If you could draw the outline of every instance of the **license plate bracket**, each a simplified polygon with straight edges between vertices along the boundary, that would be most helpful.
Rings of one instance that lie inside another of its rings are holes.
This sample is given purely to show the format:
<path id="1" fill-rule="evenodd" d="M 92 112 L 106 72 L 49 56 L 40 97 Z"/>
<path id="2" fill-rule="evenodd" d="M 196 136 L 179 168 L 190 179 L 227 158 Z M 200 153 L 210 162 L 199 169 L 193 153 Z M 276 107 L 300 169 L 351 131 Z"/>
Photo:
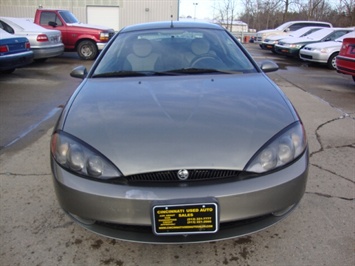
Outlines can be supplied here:
<path id="1" fill-rule="evenodd" d="M 219 228 L 219 216 L 218 203 L 211 201 L 205 201 L 207 202 L 195 203 L 167 203 L 157 204 L 152 207 L 153 229 L 154 234 L 159 235 L 182 235 L 195 234 L 216 233 Z"/>

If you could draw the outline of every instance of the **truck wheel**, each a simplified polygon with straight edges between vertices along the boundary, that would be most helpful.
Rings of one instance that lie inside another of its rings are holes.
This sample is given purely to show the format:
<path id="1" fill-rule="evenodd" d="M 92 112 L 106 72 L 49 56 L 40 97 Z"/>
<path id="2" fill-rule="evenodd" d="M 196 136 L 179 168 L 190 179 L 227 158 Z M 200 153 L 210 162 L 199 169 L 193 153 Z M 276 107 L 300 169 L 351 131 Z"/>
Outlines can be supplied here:
<path id="1" fill-rule="evenodd" d="M 84 40 L 79 43 L 77 47 L 77 52 L 81 59 L 88 60 L 94 60 L 96 57 L 98 53 L 98 49 L 97 48 L 96 43 L 93 42 L 89 40 Z"/>
<path id="2" fill-rule="evenodd" d="M 336 69 L 336 57 L 338 54 L 339 53 L 335 53 L 331 55 L 328 60 L 327 64 L 328 68 L 332 69 L 332 70 Z"/>

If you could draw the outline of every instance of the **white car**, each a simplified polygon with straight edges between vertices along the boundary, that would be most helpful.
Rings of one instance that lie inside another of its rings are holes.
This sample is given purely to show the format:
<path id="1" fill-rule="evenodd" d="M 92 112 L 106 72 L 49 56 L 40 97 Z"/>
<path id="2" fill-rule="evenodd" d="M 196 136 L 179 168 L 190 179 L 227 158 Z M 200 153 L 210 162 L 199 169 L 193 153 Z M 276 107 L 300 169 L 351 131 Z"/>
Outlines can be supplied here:
<path id="1" fill-rule="evenodd" d="M 331 69 L 336 69 L 336 64 L 335 60 L 337 55 L 338 55 L 341 48 L 343 39 L 346 38 L 355 38 L 355 31 L 354 31 L 342 36 L 334 41 L 315 43 L 307 45 L 302 49 L 300 51 L 300 58 L 305 61 L 313 62 L 318 63 L 325 64 Z"/>
<path id="2" fill-rule="evenodd" d="M 57 30 L 52 30 L 46 29 L 24 18 L 20 18 L 0 17 L 0 27 L 7 32 L 16 36 L 21 36 L 25 37 L 29 40 L 31 48 L 33 52 L 34 56 L 34 60 L 39 61 L 44 61 L 48 58 L 57 56 L 61 55 L 64 51 L 64 45 L 61 39 L 61 32 Z"/>
<path id="3" fill-rule="evenodd" d="M 282 35 L 287 36 L 289 33 L 297 30 L 304 27 L 315 26 L 328 27 L 332 27 L 332 24 L 327 22 L 315 21 L 289 21 L 279 26 L 275 29 L 262 30 L 257 32 L 256 34 L 256 38 L 255 43 L 258 43 L 261 47 L 261 43 L 267 38 L 274 35 Z"/>
<path id="4" fill-rule="evenodd" d="M 290 37 L 294 37 L 297 38 L 306 36 L 316 31 L 325 28 L 321 26 L 316 26 L 318 27 L 304 27 L 291 33 L 287 35 L 274 35 L 269 37 L 264 40 L 260 46 L 262 49 L 266 50 L 270 50 L 275 53 L 274 48 L 275 45 L 282 39 Z"/>

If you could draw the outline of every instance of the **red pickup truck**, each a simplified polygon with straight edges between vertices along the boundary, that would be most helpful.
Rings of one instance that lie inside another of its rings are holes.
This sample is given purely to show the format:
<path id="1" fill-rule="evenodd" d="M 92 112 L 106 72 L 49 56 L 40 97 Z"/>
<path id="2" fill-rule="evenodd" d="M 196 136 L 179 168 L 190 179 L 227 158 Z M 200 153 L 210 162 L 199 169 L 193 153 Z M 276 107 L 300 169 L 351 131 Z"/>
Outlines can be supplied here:
<path id="1" fill-rule="evenodd" d="M 62 35 L 62 41 L 67 51 L 71 51 L 76 50 L 81 59 L 88 60 L 92 60 L 96 58 L 100 50 L 102 50 L 111 37 L 115 34 L 114 30 L 103 26 L 92 25 L 81 23 L 71 12 L 67 10 L 45 9 L 41 8 L 36 10 L 34 21 L 37 24 L 48 29 L 55 29 L 61 31 Z"/>

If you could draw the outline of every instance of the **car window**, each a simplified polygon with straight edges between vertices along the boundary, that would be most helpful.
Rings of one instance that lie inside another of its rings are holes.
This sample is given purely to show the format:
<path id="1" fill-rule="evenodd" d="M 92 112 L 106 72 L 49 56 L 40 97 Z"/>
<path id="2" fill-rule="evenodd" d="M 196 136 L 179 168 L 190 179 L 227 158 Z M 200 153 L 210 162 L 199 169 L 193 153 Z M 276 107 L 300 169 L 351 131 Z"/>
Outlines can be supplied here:
<path id="1" fill-rule="evenodd" d="M 310 25 L 306 24 L 307 23 L 296 23 L 292 25 L 289 27 L 290 32 L 291 31 L 295 31 L 299 29 Z"/>
<path id="2" fill-rule="evenodd" d="M 0 28 L 1 28 L 7 32 L 11 34 L 14 34 L 15 32 L 13 28 L 6 23 L 0 20 Z"/>
<path id="3" fill-rule="evenodd" d="M 199 73 L 199 70 L 214 70 L 224 72 L 256 72 L 256 69 L 236 43 L 225 31 L 221 30 L 186 29 L 163 29 L 147 31 L 120 33 L 110 46 L 97 66 L 94 72 L 93 76 L 102 75 L 105 73 L 130 72 L 142 72 L 154 74 L 165 72 L 178 72 L 182 74 L 187 70 L 193 69 Z"/>
<path id="4" fill-rule="evenodd" d="M 51 12 L 47 12 L 45 11 L 41 13 L 40 22 L 41 25 L 49 25 L 47 24 L 51 21 L 57 23 L 58 26 L 62 26 L 62 22 L 61 21 L 56 14 L 57 13 Z"/>
<path id="5" fill-rule="evenodd" d="M 71 12 L 67 11 L 59 11 L 60 14 L 66 23 L 78 23 L 79 21 Z"/>

